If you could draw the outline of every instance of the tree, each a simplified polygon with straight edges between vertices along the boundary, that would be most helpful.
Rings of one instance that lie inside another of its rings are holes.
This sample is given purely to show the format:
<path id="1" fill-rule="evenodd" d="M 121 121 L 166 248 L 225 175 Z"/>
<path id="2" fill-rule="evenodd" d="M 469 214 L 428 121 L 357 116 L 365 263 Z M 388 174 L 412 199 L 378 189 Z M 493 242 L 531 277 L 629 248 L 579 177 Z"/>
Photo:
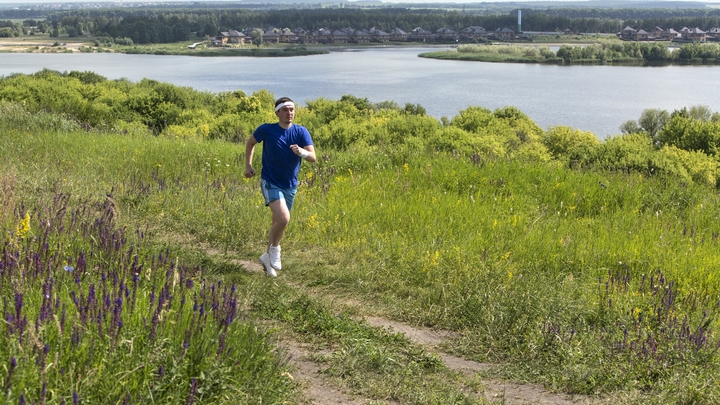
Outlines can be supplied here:
<path id="1" fill-rule="evenodd" d="M 423 107 L 419 104 L 406 103 L 404 111 L 405 109 L 406 114 L 413 115 L 417 115 L 422 116 L 426 115 L 426 111 L 424 107 Z"/>
<path id="2" fill-rule="evenodd" d="M 665 110 L 655 109 L 644 109 L 638 121 L 640 127 L 647 132 L 654 142 L 657 142 L 657 135 L 665 124 L 670 118 L 669 112 Z"/>
<path id="3" fill-rule="evenodd" d="M 623 134 L 631 134 L 638 133 L 642 131 L 642 129 L 635 120 L 629 120 L 621 124 L 619 128 Z"/>
<path id="4" fill-rule="evenodd" d="M 700 105 L 694 105 L 696 106 L 691 106 L 688 112 L 689 117 L 695 120 L 706 122 L 710 121 L 713 115 L 712 112 L 708 106 Z"/>
<path id="5" fill-rule="evenodd" d="M 258 47 L 262 45 L 263 41 L 262 37 L 263 33 L 261 29 L 256 29 L 251 32 L 252 43 Z"/>

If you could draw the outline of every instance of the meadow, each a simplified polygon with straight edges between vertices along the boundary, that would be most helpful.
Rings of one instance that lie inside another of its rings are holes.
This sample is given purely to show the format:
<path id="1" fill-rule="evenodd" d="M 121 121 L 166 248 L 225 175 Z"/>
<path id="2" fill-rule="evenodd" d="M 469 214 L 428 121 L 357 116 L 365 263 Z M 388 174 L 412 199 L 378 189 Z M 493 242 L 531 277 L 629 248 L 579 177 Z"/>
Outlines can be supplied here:
<path id="1" fill-rule="evenodd" d="M 587 395 L 609 403 L 718 403 L 720 388 L 717 384 L 720 312 L 719 240 L 716 145 L 720 138 L 720 117 L 700 105 L 666 114 L 657 131 L 641 118 L 632 132 L 600 141 L 592 134 L 560 126 L 543 130 L 512 106 L 494 111 L 474 106 L 443 122 L 424 115 L 419 105 L 373 104 L 349 95 L 337 100 L 314 99 L 298 111 L 297 122 L 311 129 L 320 160 L 314 165 L 303 164 L 296 208 L 283 243 L 284 267 L 277 280 L 244 270 L 237 260 L 256 261 L 264 246 L 269 217 L 255 180 L 244 179 L 244 140 L 256 124 L 272 120 L 272 94 L 210 94 L 150 81 L 109 81 L 87 72 L 31 74 L 0 79 L 0 222 L 4 237 L 0 266 L 3 318 L 0 335 L 0 381 L 6 403 L 303 403 L 303 393 L 277 342 L 288 337 L 315 347 L 325 375 L 345 390 L 384 403 L 420 404 L 485 403 L 467 392 L 483 388 L 477 381 L 452 374 L 436 356 L 401 336 L 370 327 L 361 316 L 373 315 L 457 332 L 443 350 L 465 358 L 498 365 L 485 376 L 541 384 L 553 391 Z"/>

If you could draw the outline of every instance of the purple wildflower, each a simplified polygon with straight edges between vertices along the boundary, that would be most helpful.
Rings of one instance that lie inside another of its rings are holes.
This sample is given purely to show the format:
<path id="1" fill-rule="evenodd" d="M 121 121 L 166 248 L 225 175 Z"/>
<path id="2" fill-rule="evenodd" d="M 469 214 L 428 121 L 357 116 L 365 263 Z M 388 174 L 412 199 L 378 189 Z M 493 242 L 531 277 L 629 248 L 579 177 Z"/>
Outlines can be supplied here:
<path id="1" fill-rule="evenodd" d="M 187 350 L 189 346 L 190 335 L 190 331 L 186 329 L 185 332 L 185 338 L 182 346 L 184 350 Z"/>
<path id="2" fill-rule="evenodd" d="M 192 378 L 191 379 L 191 384 L 190 391 L 188 397 L 186 401 L 186 405 L 191 405 L 194 403 L 196 392 L 197 394 L 197 387 L 198 383 L 196 378 L 194 377 Z"/>

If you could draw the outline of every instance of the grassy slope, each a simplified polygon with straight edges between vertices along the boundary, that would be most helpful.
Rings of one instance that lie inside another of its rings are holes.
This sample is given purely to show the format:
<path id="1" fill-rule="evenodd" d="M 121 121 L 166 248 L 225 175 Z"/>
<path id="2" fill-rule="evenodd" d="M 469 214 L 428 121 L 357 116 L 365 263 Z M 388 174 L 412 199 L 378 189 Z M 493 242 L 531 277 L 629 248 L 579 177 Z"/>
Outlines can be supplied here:
<path id="1" fill-rule="evenodd" d="M 320 291 L 329 296 L 352 296 L 367 303 L 360 311 L 459 331 L 461 335 L 451 350 L 478 360 L 504 362 L 504 376 L 541 382 L 561 390 L 580 393 L 638 392 L 642 401 L 716 403 L 720 392 L 711 382 L 718 369 L 712 346 L 718 337 L 708 332 L 709 345 L 692 348 L 692 338 L 718 321 L 717 229 L 718 203 L 714 190 L 632 175 L 579 173 L 562 167 L 491 160 L 479 165 L 465 158 L 403 154 L 380 150 L 365 156 L 336 153 L 313 168 L 304 164 L 298 204 L 284 242 L 287 284 L 243 275 L 240 269 L 196 249 L 177 250 L 177 254 L 206 267 L 206 277 L 239 282 L 247 303 L 258 317 L 278 323 L 280 329 L 334 350 L 327 370 L 358 393 L 408 403 L 443 403 L 443 397 L 463 401 L 463 382 L 451 383 L 435 358 L 396 337 L 385 335 L 332 310 L 327 301 L 301 291 Z M 255 182 L 242 179 L 243 145 L 81 133 L 43 134 L 6 129 L 0 138 L 4 178 L 12 183 L 14 199 L 22 202 L 46 198 L 54 187 L 78 200 L 112 193 L 120 208 L 123 225 L 151 230 L 158 240 L 175 248 L 201 242 L 252 261 L 262 251 L 268 219 Z M 18 219 L 4 211 L 6 226 L 11 230 Z M 667 304 L 668 290 L 675 301 Z M 654 341 L 656 350 L 646 349 Z"/>

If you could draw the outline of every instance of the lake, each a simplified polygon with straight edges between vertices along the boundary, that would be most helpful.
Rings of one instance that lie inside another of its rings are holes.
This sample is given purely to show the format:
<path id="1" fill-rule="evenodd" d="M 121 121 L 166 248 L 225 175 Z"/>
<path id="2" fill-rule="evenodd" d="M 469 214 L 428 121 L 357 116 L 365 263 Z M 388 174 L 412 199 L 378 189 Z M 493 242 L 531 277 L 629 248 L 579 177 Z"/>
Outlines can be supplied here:
<path id="1" fill-rule="evenodd" d="M 619 126 L 627 120 L 637 120 L 644 109 L 658 108 L 670 111 L 695 105 L 704 105 L 720 112 L 720 66 L 674 66 L 652 67 L 602 66 L 564 66 L 529 64 L 506 64 L 458 61 L 443 61 L 416 57 L 420 53 L 440 48 L 407 48 L 379 47 L 343 51 L 322 55 L 282 58 L 164 56 L 113 54 L 60 54 L 0 53 L 0 75 L 6 76 L 12 73 L 32 73 L 45 68 L 61 71 L 92 71 L 111 79 L 126 78 L 134 82 L 147 78 L 211 92 L 241 90 L 248 94 L 265 88 L 277 97 L 288 96 L 300 103 L 322 97 L 335 100 L 346 94 L 367 98 L 372 102 L 391 100 L 402 106 L 406 103 L 421 104 L 431 116 L 452 118 L 468 106 L 480 106 L 492 109 L 514 105 L 545 129 L 552 125 L 565 125 L 592 132 L 601 138 L 620 133 Z"/>

